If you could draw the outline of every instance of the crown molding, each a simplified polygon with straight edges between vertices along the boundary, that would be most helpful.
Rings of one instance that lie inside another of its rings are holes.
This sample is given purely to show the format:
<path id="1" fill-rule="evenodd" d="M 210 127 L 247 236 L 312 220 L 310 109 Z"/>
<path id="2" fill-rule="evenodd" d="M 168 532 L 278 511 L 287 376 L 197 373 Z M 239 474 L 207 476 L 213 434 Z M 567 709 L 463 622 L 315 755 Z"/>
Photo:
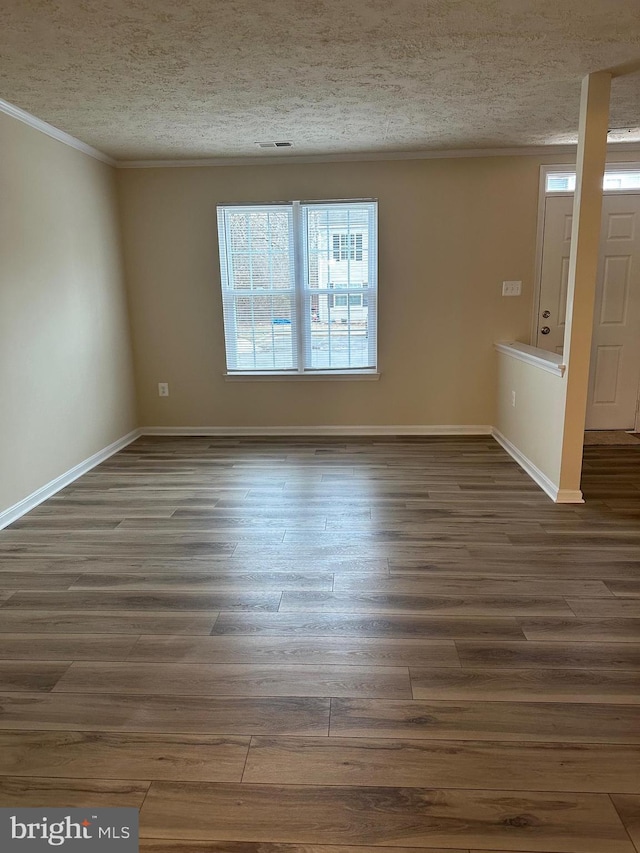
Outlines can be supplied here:
<path id="1" fill-rule="evenodd" d="M 111 166 L 115 166 L 117 161 L 102 152 L 20 108 L 0 98 L 0 112 L 5 114 L 62 143 Z"/>
<path id="2" fill-rule="evenodd" d="M 513 148 L 483 149 L 457 149 L 423 150 L 404 152 L 364 152 L 309 155 L 266 155 L 259 157 L 228 157 L 185 159 L 141 160 L 122 160 L 117 162 L 117 168 L 125 169 L 172 168 L 185 168 L 223 166 L 287 165 L 341 162 L 395 161 L 408 160 L 445 159 L 509 156 L 538 156 L 542 154 L 575 154 L 578 146 L 540 146 Z"/>
<path id="3" fill-rule="evenodd" d="M 300 156 L 266 155 L 261 157 L 227 158 L 172 159 L 152 160 L 118 160 L 115 164 L 118 169 L 183 168 L 270 165 L 289 165 L 340 162 L 394 161 L 409 160 L 452 159 L 527 156 L 550 157 L 558 155 L 576 155 L 577 145 L 546 145 L 485 149 L 449 149 L 396 152 L 369 152 Z M 613 143 L 608 145 L 608 153 L 633 153 L 640 152 L 640 143 Z"/>

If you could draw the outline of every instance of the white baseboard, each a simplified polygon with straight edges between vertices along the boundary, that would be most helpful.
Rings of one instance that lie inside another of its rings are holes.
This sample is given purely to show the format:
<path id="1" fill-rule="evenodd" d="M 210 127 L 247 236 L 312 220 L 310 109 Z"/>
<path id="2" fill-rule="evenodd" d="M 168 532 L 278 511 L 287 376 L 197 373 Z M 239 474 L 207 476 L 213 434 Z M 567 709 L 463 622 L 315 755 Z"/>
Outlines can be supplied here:
<path id="1" fill-rule="evenodd" d="M 296 427 L 280 426 L 246 427 L 235 426 L 221 427 L 204 426 L 200 427 L 142 427 L 139 434 L 149 436 L 218 436 L 223 437 L 246 436 L 382 436 L 437 436 L 492 435 L 492 427 L 488 425 L 414 425 L 408 426 L 385 425 L 381 426 L 304 426 Z"/>
<path id="2" fill-rule="evenodd" d="M 128 445 L 140 436 L 140 430 L 136 429 L 91 456 L 40 488 L 19 502 L 8 508 L 0 513 L 0 530 L 6 527 L 27 513 L 78 478 Z"/>
<path id="3" fill-rule="evenodd" d="M 492 432 L 494 438 L 547 495 L 556 503 L 584 503 L 582 491 L 561 490 L 527 457 L 508 439 L 497 429 L 493 427 Z"/>
<path id="4" fill-rule="evenodd" d="M 145 427 L 134 430 L 91 456 L 20 501 L 0 513 L 0 530 L 8 526 L 84 474 L 142 436 L 218 436 L 222 437 L 247 436 L 420 436 L 458 436 L 491 435 L 555 503 L 585 503 L 581 491 L 561 490 L 497 429 L 487 425 L 415 425 L 409 426 L 387 425 L 380 426 L 230 427 Z"/>

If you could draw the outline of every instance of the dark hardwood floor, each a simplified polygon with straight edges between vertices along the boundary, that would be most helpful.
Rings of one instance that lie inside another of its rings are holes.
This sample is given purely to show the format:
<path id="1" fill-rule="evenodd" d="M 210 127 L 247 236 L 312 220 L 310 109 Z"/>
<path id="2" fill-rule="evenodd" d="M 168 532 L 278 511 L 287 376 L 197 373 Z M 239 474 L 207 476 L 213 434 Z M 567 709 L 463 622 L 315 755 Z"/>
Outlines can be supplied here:
<path id="1" fill-rule="evenodd" d="M 0 806 L 139 806 L 143 853 L 498 853 L 635 853 L 640 850 L 640 446 L 587 447 L 583 483 L 586 505 L 553 505 L 491 438 L 277 439 L 148 438 L 139 440 L 0 533 Z"/>

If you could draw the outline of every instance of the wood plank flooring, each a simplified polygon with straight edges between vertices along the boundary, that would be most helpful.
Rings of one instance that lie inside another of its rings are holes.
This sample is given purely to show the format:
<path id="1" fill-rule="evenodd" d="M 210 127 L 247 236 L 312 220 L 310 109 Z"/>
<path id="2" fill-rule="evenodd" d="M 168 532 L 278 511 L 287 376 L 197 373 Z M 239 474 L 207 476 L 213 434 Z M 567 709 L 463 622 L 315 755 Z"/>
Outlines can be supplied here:
<path id="1" fill-rule="evenodd" d="M 142 853 L 588 853 L 640 853 L 640 445 L 586 448 L 582 506 L 554 506 L 490 437 L 413 439 L 217 439 L 201 437 L 140 439 L 0 533 L 0 805 L 129 806 L 141 808 Z"/>

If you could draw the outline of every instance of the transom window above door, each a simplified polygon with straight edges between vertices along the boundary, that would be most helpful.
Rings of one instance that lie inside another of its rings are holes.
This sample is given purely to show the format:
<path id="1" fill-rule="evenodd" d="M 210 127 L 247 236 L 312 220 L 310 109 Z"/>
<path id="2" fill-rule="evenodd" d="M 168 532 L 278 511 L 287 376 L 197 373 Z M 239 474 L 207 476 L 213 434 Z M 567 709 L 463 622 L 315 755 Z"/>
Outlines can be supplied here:
<path id="1" fill-rule="evenodd" d="M 346 201 L 222 205 L 217 208 L 222 297 L 227 374 L 275 375 L 375 373 L 377 368 L 377 201 Z"/>
<path id="2" fill-rule="evenodd" d="M 603 180 L 603 188 L 604 192 L 619 191 L 640 191 L 640 170 L 624 169 L 617 170 L 613 167 L 608 167 Z M 575 193 L 576 181 L 576 171 L 559 172 L 561 171 L 549 171 L 546 176 L 545 189 L 547 193 Z"/>

